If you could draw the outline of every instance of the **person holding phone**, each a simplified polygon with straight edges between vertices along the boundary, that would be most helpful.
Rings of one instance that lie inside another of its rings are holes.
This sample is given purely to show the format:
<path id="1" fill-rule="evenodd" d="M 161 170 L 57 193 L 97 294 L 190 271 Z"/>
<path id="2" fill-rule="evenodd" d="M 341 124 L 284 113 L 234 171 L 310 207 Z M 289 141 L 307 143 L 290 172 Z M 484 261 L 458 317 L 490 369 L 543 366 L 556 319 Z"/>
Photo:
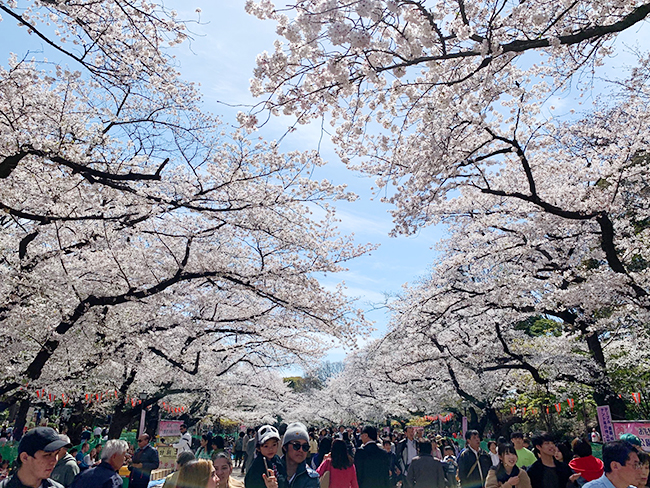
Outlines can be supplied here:
<path id="1" fill-rule="evenodd" d="M 270 425 L 264 425 L 257 431 L 257 440 L 256 455 L 254 460 L 247 472 L 245 478 L 245 488 L 271 488 L 275 482 L 279 488 L 284 488 L 286 477 L 284 466 L 280 458 L 277 454 L 281 438 L 276 428 Z"/>

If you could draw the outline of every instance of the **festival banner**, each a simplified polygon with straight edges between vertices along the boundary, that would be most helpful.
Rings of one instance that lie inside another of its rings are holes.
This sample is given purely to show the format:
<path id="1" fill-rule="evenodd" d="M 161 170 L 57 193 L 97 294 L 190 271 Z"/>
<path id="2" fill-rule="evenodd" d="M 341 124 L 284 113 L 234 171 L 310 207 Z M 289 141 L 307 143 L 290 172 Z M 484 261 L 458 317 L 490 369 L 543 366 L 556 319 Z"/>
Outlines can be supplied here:
<path id="1" fill-rule="evenodd" d="M 184 423 L 183 421 L 169 420 L 161 420 L 158 425 L 158 436 L 163 438 L 174 437 L 180 437 L 181 433 L 180 430 L 180 426 Z"/>
<path id="2" fill-rule="evenodd" d="M 615 434 L 610 410 L 609 406 L 598 406 L 597 409 L 599 423 L 602 435 L 603 442 L 611 442 L 616 440 L 617 438 Z"/>
<path id="3" fill-rule="evenodd" d="M 614 432 L 616 439 L 619 439 L 622 434 L 629 433 L 636 435 L 641 441 L 643 451 L 650 452 L 650 421 L 614 421 L 613 424 Z"/>

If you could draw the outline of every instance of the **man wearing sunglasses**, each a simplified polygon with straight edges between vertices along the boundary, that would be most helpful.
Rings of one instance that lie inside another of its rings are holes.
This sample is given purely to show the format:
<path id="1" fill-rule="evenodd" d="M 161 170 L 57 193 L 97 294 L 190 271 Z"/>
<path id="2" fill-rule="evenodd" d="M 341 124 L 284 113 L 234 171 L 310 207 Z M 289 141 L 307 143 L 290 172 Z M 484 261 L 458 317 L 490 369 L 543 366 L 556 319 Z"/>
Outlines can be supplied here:
<path id="1" fill-rule="evenodd" d="M 150 479 L 151 471 L 159 467 L 159 455 L 157 450 L 150 445 L 150 436 L 147 434 L 142 434 L 137 438 L 138 448 L 133 455 L 132 462 L 129 466 L 130 472 L 129 488 L 147 488 Z"/>
<path id="2" fill-rule="evenodd" d="M 320 485 L 318 473 L 306 465 L 306 459 L 310 451 L 309 437 L 306 427 L 301 423 L 297 422 L 289 425 L 284 435 L 282 444 L 284 455 L 283 460 L 286 468 L 288 484 L 288 488 L 319 488 Z"/>

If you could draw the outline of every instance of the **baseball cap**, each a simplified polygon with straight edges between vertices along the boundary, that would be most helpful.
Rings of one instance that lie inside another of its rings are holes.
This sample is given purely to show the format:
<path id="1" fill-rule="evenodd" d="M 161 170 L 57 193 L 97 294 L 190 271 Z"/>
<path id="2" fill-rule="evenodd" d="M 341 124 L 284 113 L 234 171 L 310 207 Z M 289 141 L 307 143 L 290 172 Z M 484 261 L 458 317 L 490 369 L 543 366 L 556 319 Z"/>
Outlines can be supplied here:
<path id="1" fill-rule="evenodd" d="M 257 433 L 258 444 L 261 446 L 266 442 L 271 439 L 277 439 L 279 442 L 281 439 L 278 430 L 274 427 L 270 425 L 264 425 L 260 427 Z"/>
<path id="2" fill-rule="evenodd" d="M 41 450 L 47 452 L 52 452 L 57 450 L 70 444 L 69 441 L 62 440 L 59 435 L 54 429 L 47 427 L 37 427 L 24 434 L 20 441 L 18 448 L 18 454 L 24 452 L 33 457 L 37 451 Z"/>
<path id="3" fill-rule="evenodd" d="M 282 443 L 283 446 L 293 441 L 302 440 L 309 442 L 309 436 L 306 429 L 305 425 L 299 422 L 289 424 L 283 438 Z"/>
<path id="4" fill-rule="evenodd" d="M 66 442 L 66 445 L 62 447 L 66 447 L 69 448 L 73 447 L 73 446 L 70 439 L 67 435 L 63 434 L 59 434 L 60 441 L 61 440 Z"/>
<path id="5" fill-rule="evenodd" d="M 635 446 L 637 446 L 641 447 L 642 444 L 640 439 L 636 435 L 629 433 L 625 433 L 620 435 L 620 440 L 625 441 Z"/>

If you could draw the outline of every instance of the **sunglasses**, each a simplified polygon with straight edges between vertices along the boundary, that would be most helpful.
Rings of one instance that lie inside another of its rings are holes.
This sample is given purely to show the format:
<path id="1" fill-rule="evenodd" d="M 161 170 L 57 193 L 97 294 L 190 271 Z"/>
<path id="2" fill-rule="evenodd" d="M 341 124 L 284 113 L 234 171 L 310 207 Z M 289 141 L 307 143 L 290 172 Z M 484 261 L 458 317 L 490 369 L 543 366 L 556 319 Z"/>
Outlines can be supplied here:
<path id="1" fill-rule="evenodd" d="M 291 443 L 291 445 L 295 451 L 300 451 L 301 447 L 304 452 L 308 452 L 310 449 L 310 445 L 308 444 L 304 444 L 297 442 L 293 443 Z"/>

